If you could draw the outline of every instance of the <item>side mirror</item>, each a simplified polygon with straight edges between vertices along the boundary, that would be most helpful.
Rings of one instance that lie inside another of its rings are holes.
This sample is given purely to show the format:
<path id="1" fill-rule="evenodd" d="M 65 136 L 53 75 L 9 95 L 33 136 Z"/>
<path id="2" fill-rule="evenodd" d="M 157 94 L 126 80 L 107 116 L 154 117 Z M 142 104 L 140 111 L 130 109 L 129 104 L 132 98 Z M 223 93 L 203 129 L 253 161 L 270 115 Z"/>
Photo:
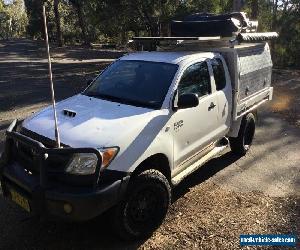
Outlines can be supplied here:
<path id="1" fill-rule="evenodd" d="M 177 102 L 178 109 L 185 109 L 195 107 L 199 105 L 199 100 L 197 95 L 195 94 L 183 94 L 178 97 L 178 104 Z"/>
<path id="2" fill-rule="evenodd" d="M 94 79 L 89 79 L 88 81 L 87 79 L 86 85 L 88 86 L 92 83 Z"/>

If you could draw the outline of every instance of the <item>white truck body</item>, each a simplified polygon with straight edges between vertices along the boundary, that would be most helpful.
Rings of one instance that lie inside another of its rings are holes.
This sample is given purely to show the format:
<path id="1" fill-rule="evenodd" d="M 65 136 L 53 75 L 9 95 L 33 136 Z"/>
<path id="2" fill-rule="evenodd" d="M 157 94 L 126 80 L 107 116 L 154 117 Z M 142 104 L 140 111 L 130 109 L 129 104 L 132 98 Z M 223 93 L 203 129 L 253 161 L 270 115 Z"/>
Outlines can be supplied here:
<path id="1" fill-rule="evenodd" d="M 147 236 L 161 224 L 171 203 L 172 197 L 171 188 L 176 185 L 206 162 L 219 154 L 230 145 L 232 152 L 240 156 L 244 156 L 251 146 L 255 131 L 255 113 L 257 108 L 265 102 L 272 99 L 271 72 L 272 65 L 269 48 L 266 43 L 242 45 L 231 48 L 217 46 L 208 48 L 195 46 L 191 43 L 182 50 L 189 48 L 189 51 L 168 51 L 142 52 L 126 55 L 107 67 L 82 93 L 57 103 L 56 107 L 59 133 L 62 147 L 56 147 L 53 110 L 50 106 L 20 123 L 15 119 L 6 131 L 5 149 L 0 159 L 0 181 L 4 196 L 12 200 L 28 211 L 42 216 L 52 215 L 75 221 L 82 221 L 92 219 L 110 209 L 113 227 L 120 237 L 129 239 Z"/>
<path id="2" fill-rule="evenodd" d="M 178 65 L 178 68 L 160 109 L 154 109 L 113 102 L 80 94 L 57 103 L 58 125 L 62 143 L 71 147 L 89 147 L 100 148 L 116 146 L 121 149 L 108 167 L 111 170 L 127 172 L 131 173 L 143 162 L 151 157 L 159 154 L 167 158 L 171 174 L 173 184 L 177 184 L 186 176 L 226 147 L 218 143 L 226 136 L 237 136 L 242 116 L 254 109 L 267 100 L 272 100 L 271 73 L 272 64 L 268 44 L 263 44 L 249 45 L 232 48 L 217 48 L 203 49 L 211 52 L 188 51 L 164 52 L 140 52 L 126 55 L 118 60 L 159 62 Z M 186 69 L 199 62 L 206 62 L 208 67 L 211 89 L 211 93 L 200 98 L 198 107 L 175 110 L 178 85 Z M 22 122 L 24 128 L 44 137 L 55 140 L 53 114 L 51 107 L 49 107 Z M 222 90 L 217 90 L 211 60 L 218 58 L 222 61 L 225 73 L 226 85 Z M 64 114 L 63 110 L 70 110 L 76 113 L 76 117 L 70 117 Z M 154 84 L 152 88 L 160 88 Z"/>

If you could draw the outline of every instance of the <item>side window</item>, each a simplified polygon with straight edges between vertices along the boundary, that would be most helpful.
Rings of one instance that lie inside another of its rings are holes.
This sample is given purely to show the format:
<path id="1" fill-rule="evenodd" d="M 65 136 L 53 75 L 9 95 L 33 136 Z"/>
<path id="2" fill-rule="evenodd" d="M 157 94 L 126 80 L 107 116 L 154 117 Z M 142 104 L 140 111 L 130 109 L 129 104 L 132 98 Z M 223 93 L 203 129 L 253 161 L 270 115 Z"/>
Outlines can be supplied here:
<path id="1" fill-rule="evenodd" d="M 212 60 L 211 61 L 211 62 L 213 70 L 216 87 L 216 91 L 221 90 L 226 86 L 226 80 L 224 68 L 223 64 L 221 59 L 217 58 L 216 58 Z"/>
<path id="2" fill-rule="evenodd" d="M 192 65 L 187 68 L 183 74 L 183 75 L 179 83 L 178 90 L 179 95 L 190 93 L 193 93 L 198 95 L 198 97 L 204 96 L 211 93 L 211 88 L 210 77 L 207 64 L 206 62 L 201 62 Z"/>

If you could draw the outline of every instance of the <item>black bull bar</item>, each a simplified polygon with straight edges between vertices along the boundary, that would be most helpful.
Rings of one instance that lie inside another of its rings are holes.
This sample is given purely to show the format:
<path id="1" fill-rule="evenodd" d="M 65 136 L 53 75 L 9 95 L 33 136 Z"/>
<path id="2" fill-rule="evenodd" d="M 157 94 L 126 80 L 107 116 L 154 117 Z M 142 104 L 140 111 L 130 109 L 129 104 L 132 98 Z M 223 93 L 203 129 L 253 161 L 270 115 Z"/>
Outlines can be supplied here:
<path id="1" fill-rule="evenodd" d="M 45 147 L 42 143 L 24 135 L 16 131 L 18 120 L 14 120 L 9 127 L 6 132 L 6 139 L 5 144 L 4 151 L 0 160 L 0 179 L 1 179 L 3 172 L 6 167 L 10 167 L 8 163 L 12 160 L 12 149 L 15 143 L 20 143 L 25 144 L 31 148 L 34 155 L 34 161 L 38 163 L 39 173 L 40 187 L 47 188 L 47 159 L 49 155 L 59 155 L 81 153 L 92 153 L 96 155 L 98 159 L 95 172 L 93 178 L 93 187 L 96 188 L 98 184 L 102 162 L 102 158 L 101 154 L 98 149 L 92 148 L 72 148 L 68 147 L 64 148 L 49 148 Z"/>

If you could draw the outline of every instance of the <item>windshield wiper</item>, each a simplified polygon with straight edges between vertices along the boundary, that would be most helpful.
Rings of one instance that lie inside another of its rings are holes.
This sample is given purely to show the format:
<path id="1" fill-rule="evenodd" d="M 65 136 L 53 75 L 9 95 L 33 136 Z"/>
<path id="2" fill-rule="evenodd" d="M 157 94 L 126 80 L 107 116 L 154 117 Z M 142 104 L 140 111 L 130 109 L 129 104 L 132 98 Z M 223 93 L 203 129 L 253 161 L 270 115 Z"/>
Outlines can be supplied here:
<path id="1" fill-rule="evenodd" d="M 156 105 L 155 105 L 151 103 L 147 103 L 135 100 L 131 100 L 120 97 L 113 96 L 105 94 L 101 94 L 96 92 L 92 92 L 88 93 L 83 93 L 86 95 L 92 97 L 94 97 L 102 99 L 111 101 L 116 102 L 123 104 L 133 105 L 133 106 L 151 108 L 157 108 Z"/>
<path id="2" fill-rule="evenodd" d="M 88 96 L 92 97 L 96 97 L 102 99 L 111 101 L 116 102 L 125 103 L 123 102 L 127 101 L 126 99 L 119 97 L 109 95 L 105 94 L 95 93 L 87 93 Z"/>

